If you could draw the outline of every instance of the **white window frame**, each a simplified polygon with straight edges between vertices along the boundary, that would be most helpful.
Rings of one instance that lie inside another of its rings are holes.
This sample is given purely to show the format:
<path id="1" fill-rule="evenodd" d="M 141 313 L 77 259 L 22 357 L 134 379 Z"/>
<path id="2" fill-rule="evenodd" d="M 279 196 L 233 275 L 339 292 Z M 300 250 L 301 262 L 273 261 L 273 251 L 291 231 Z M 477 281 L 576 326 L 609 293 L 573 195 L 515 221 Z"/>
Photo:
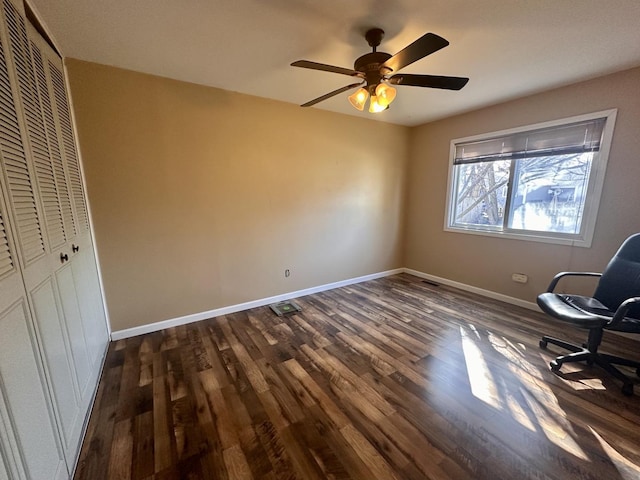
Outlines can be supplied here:
<path id="1" fill-rule="evenodd" d="M 451 140 L 444 227 L 444 231 L 468 234 L 576 246 L 587 248 L 591 246 L 600 202 L 617 113 L 616 109 L 602 111 L 525 126 L 461 138 Z M 514 229 L 509 229 L 505 225 L 504 229 L 486 228 L 471 225 L 463 226 L 454 224 L 455 167 L 454 163 L 457 144 L 480 141 L 529 131 L 598 119 L 606 118 L 600 147 L 592 163 L 585 201 L 580 234 L 572 234 Z"/>

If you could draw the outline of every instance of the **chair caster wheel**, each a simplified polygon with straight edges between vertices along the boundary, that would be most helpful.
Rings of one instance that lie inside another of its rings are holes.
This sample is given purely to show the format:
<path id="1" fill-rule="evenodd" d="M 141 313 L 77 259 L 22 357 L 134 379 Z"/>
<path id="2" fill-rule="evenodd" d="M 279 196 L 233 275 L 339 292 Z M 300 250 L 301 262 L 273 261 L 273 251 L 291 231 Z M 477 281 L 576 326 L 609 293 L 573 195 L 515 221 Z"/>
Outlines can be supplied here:
<path id="1" fill-rule="evenodd" d="M 561 367 L 561 363 L 559 363 L 555 360 L 554 360 L 549 363 L 550 367 L 553 372 L 559 372 Z"/>
<path id="2" fill-rule="evenodd" d="M 544 340 L 540 340 L 539 343 L 539 347 L 542 349 L 546 349 L 547 346 L 547 342 Z"/>
<path id="3" fill-rule="evenodd" d="M 626 396 L 632 396 L 634 391 L 634 385 L 631 383 L 625 383 L 622 388 L 622 393 Z"/>

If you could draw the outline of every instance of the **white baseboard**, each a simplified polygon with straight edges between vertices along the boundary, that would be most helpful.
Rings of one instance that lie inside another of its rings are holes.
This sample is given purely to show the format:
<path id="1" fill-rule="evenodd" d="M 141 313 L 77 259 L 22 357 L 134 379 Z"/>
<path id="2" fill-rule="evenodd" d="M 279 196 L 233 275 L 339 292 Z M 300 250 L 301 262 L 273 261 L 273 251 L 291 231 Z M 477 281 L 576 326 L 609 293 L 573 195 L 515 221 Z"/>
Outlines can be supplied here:
<path id="1" fill-rule="evenodd" d="M 404 272 L 433 282 L 449 286 L 490 298 L 538 312 L 540 312 L 540 310 L 536 303 L 530 302 L 520 299 L 495 292 L 470 285 L 458 282 L 444 278 L 414 270 L 406 268 L 403 268 Z"/>
<path id="2" fill-rule="evenodd" d="M 316 293 L 366 281 L 402 273 L 407 270 L 403 268 L 395 269 L 344 280 L 310 288 L 234 305 L 157 322 L 154 323 L 117 331 L 112 331 L 111 338 L 113 341 L 136 336 L 161 330 L 166 328 L 178 326 L 223 315 L 229 314 L 278 302 Z"/>

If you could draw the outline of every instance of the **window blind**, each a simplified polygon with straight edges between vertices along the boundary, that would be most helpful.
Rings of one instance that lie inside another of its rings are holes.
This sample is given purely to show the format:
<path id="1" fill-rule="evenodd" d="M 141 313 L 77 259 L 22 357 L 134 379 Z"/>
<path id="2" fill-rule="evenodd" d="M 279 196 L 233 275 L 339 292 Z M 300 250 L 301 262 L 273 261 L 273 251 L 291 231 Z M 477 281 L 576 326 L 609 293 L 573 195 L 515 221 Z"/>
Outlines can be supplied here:
<path id="1" fill-rule="evenodd" d="M 586 121 L 511 134 L 494 138 L 456 144 L 454 165 L 545 156 L 594 152 L 599 150 L 606 118 L 599 118 Z"/>

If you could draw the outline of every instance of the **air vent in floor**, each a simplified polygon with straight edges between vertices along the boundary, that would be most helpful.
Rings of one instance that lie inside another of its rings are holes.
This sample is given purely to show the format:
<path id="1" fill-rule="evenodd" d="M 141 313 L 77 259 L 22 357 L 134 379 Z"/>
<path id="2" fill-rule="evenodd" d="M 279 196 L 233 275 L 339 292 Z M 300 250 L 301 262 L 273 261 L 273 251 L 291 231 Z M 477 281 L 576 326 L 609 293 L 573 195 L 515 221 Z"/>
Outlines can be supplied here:
<path id="1" fill-rule="evenodd" d="M 288 314 L 295 313 L 301 311 L 301 307 L 293 301 L 285 301 L 269 305 L 272 310 L 276 315 L 281 316 Z"/>

